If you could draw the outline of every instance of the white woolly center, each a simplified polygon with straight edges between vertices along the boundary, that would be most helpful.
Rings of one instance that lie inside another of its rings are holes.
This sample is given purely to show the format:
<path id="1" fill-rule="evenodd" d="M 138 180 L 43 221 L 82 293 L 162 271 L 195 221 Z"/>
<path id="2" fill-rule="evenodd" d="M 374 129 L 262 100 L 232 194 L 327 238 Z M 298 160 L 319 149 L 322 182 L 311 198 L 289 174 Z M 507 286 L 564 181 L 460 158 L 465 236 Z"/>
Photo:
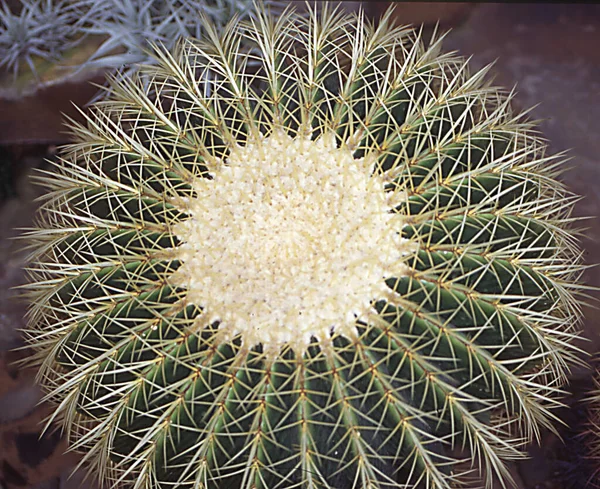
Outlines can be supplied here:
<path id="1" fill-rule="evenodd" d="M 175 226 L 175 233 L 183 243 L 175 252 L 182 264 L 171 280 L 188 289 L 188 300 L 205 309 L 199 321 L 203 324 L 219 321 L 225 337 L 229 339 L 240 333 L 246 347 L 262 344 L 265 350 L 277 350 L 286 343 L 301 353 L 314 337 L 323 343 L 335 332 L 351 338 L 356 335 L 356 320 L 369 321 L 373 301 L 390 293 L 383 280 L 403 270 L 402 259 L 407 247 L 399 235 L 401 216 L 389 212 L 398 203 L 399 195 L 384 190 L 384 177 L 373 175 L 373 162 L 353 158 L 350 149 L 337 149 L 333 137 L 323 137 L 316 141 L 305 138 L 293 139 L 282 133 L 276 133 L 260 141 L 234 148 L 225 162 L 217 162 L 211 172 L 213 179 L 199 178 L 193 185 L 197 197 L 179 202 L 191 217 Z"/>

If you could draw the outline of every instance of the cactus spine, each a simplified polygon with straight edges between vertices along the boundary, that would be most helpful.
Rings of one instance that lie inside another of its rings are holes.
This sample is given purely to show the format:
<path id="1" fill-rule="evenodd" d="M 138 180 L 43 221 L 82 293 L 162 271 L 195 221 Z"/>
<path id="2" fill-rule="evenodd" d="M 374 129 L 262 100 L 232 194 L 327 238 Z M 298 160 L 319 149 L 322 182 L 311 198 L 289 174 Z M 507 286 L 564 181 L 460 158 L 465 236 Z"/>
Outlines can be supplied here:
<path id="1" fill-rule="evenodd" d="M 90 470 L 110 485 L 140 488 L 451 488 L 465 480 L 473 470 L 509 483 L 506 461 L 522 456 L 522 445 L 554 422 L 552 412 L 576 349 L 571 345 L 580 316 L 577 294 L 581 257 L 570 227 L 573 196 L 556 180 L 563 157 L 549 155 L 533 124 L 511 111 L 511 97 L 486 82 L 486 69 L 471 74 L 464 59 L 442 51 L 439 37 L 426 44 L 417 30 L 391 25 L 389 13 L 375 28 L 360 15 L 350 16 L 325 6 L 303 18 L 289 11 L 275 19 L 262 9 L 252 22 L 232 23 L 220 32 L 207 25 L 204 39 L 183 41 L 173 53 L 159 51 L 157 63 L 129 79 L 113 80 L 106 100 L 94 105 L 85 125 L 71 124 L 77 142 L 65 150 L 54 171 L 40 177 L 49 190 L 30 239 L 32 255 L 28 333 L 40 367 L 40 379 L 58 405 L 53 419 L 60 421 Z"/>

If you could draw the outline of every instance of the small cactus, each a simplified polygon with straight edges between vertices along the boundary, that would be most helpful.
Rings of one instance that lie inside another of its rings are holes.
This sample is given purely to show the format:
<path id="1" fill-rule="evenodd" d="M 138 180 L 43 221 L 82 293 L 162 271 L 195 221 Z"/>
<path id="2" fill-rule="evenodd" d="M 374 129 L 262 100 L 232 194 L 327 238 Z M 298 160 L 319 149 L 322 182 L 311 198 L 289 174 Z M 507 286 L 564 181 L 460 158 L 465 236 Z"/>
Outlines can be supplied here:
<path id="1" fill-rule="evenodd" d="M 489 488 L 494 477 L 510 484 L 506 462 L 522 456 L 523 445 L 551 425 L 568 369 L 577 352 L 572 344 L 580 317 L 578 293 L 582 257 L 571 229 L 573 197 L 557 179 L 564 157 L 549 154 L 533 123 L 511 110 L 511 97 L 486 81 L 487 68 L 472 74 L 464 58 L 442 52 L 439 36 L 426 43 L 417 29 L 392 25 L 389 11 L 375 27 L 360 14 L 348 15 L 326 5 L 301 17 L 290 10 L 275 18 L 259 5 L 257 17 L 218 29 L 205 24 L 203 39 L 181 41 L 173 52 L 157 51 L 157 62 L 126 79 L 113 79 L 105 100 L 94 105 L 84 125 L 71 123 L 76 142 L 64 150 L 55 170 L 38 177 L 49 188 L 34 229 L 26 235 L 32 248 L 27 331 L 48 397 L 58 404 L 52 419 L 62 425 L 88 469 L 111 487 L 160 488 L 452 488 L 479 472 Z"/>
<path id="2" fill-rule="evenodd" d="M 19 13 L 13 13 L 4 0 L 0 0 L 0 88 L 6 89 L 5 96 L 18 97 L 33 93 L 41 86 L 67 80 L 75 80 L 86 74 L 95 73 L 99 70 L 109 70 L 124 76 L 131 74 L 139 64 L 154 64 L 155 58 L 149 54 L 153 45 L 160 45 L 170 51 L 181 37 L 201 36 L 205 17 L 221 28 L 234 17 L 242 19 L 253 16 L 254 5 L 252 0 L 22 0 L 22 7 Z M 13 76 L 10 84 L 2 87 L 3 71 L 12 71 Z M 277 0 L 265 0 L 266 5 L 277 12 L 283 8 Z"/>
<path id="3" fill-rule="evenodd" d="M 38 76 L 35 64 L 35 59 L 43 59 L 49 61 L 58 61 L 65 51 L 77 44 L 79 40 L 74 33 L 77 29 L 77 10 L 74 5 L 62 0 L 57 1 L 49 0 L 22 0 L 22 11 L 18 14 L 12 13 L 7 4 L 2 0 L 0 7 L 0 67 L 13 72 L 13 77 L 16 78 L 23 64 L 27 65 L 35 77 Z"/>
<path id="4" fill-rule="evenodd" d="M 106 68 L 120 70 L 121 75 L 131 74 L 139 64 L 154 64 L 155 58 L 148 53 L 152 45 L 160 44 L 167 50 L 172 50 L 180 37 L 201 36 L 205 17 L 221 28 L 236 16 L 243 19 L 253 15 L 253 0 L 78 0 L 77 5 L 87 14 L 80 30 L 86 34 L 105 36 L 105 40 L 91 56 L 82 64 L 81 68 Z M 277 9 L 277 2 L 273 0 L 265 0 L 270 5 Z"/>

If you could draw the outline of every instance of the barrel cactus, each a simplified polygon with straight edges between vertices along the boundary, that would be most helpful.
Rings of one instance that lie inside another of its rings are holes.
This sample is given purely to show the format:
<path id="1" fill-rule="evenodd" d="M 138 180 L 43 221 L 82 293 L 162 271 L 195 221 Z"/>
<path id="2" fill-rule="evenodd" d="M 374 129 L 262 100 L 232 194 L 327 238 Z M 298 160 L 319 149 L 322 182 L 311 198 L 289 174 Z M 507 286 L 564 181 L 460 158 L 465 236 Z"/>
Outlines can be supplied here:
<path id="1" fill-rule="evenodd" d="M 203 39 L 181 41 L 175 51 L 157 50 L 157 63 L 126 79 L 113 79 L 106 98 L 93 106 L 85 124 L 70 123 L 76 141 L 64 150 L 54 169 L 38 177 L 49 189 L 28 240 L 32 248 L 27 332 L 47 395 L 58 404 L 51 420 L 62 426 L 90 472 L 112 487 L 157 488 L 452 488 L 480 473 L 489 488 L 494 477 L 510 484 L 507 462 L 523 455 L 523 445 L 551 426 L 568 370 L 577 353 L 573 343 L 579 320 L 580 251 L 571 228 L 573 197 L 557 179 L 564 157 L 550 154 L 531 121 L 511 109 L 511 96 L 487 82 L 486 69 L 471 73 L 463 57 L 441 53 L 441 36 L 426 42 L 418 29 L 393 25 L 389 11 L 378 24 L 324 5 L 301 16 L 291 10 L 274 17 L 262 6 L 254 19 L 217 29 L 207 24 Z"/>

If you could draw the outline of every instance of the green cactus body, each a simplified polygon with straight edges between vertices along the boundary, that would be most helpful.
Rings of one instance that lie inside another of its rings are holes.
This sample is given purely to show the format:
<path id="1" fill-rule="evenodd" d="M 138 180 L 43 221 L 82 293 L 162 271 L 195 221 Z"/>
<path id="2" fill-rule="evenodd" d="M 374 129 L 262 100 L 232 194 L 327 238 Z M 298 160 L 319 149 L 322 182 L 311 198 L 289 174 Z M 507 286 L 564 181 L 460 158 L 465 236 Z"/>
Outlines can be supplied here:
<path id="1" fill-rule="evenodd" d="M 571 344 L 580 315 L 576 295 L 581 256 L 569 227 L 573 198 L 556 179 L 562 157 L 545 155 L 546 146 L 523 116 L 511 113 L 510 98 L 485 81 L 486 69 L 471 75 L 463 58 L 440 52 L 440 38 L 426 45 L 414 29 L 390 25 L 388 14 L 376 28 L 359 16 L 348 16 L 326 7 L 303 18 L 289 11 L 275 20 L 260 12 L 252 23 L 233 23 L 219 33 L 207 26 L 204 40 L 181 42 L 176 53 L 158 53 L 158 63 L 129 80 L 114 80 L 106 100 L 94 105 L 85 125 L 71 125 L 78 141 L 66 149 L 55 170 L 40 178 L 50 188 L 29 238 L 33 247 L 28 335 L 37 352 L 41 380 L 58 406 L 52 419 L 60 421 L 89 468 L 106 483 L 138 488 L 451 488 L 476 472 L 510 482 L 506 461 L 522 456 L 521 446 L 553 423 L 552 411 L 576 349 Z"/>

